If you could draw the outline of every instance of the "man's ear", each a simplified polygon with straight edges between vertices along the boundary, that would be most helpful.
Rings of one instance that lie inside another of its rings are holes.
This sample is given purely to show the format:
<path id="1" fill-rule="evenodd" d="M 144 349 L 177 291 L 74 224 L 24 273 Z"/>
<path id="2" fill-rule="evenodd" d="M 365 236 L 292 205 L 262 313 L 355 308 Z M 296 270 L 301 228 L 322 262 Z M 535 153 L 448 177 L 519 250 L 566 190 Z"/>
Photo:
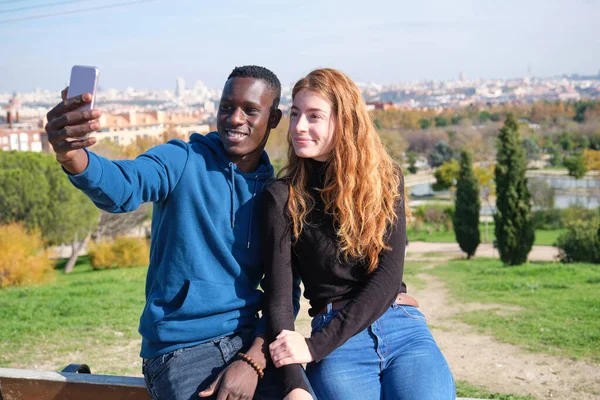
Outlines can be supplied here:
<path id="1" fill-rule="evenodd" d="M 270 115 L 269 122 L 269 128 L 271 129 L 275 129 L 278 125 L 282 117 L 282 111 L 279 109 L 274 110 Z"/>

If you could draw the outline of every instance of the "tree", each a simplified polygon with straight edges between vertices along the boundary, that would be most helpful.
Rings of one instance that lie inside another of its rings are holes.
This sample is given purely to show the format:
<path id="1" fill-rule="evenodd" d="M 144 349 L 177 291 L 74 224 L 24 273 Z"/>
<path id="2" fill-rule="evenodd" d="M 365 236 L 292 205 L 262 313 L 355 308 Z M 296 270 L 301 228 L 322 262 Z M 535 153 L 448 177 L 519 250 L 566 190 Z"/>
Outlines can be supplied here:
<path id="1" fill-rule="evenodd" d="M 434 118 L 435 126 L 438 127 L 445 127 L 449 125 L 449 123 L 447 119 L 442 115 L 438 115 Z"/>
<path id="2" fill-rule="evenodd" d="M 600 170 L 600 150 L 584 150 L 583 155 L 585 161 L 585 165 L 586 169 L 590 171 L 595 170 Z"/>
<path id="3" fill-rule="evenodd" d="M 454 125 L 459 125 L 461 121 L 463 118 L 463 116 L 459 114 L 454 114 L 451 119 L 451 124 Z"/>
<path id="4" fill-rule="evenodd" d="M 577 122 L 582 123 L 585 121 L 586 117 L 586 111 L 590 108 L 594 106 L 595 102 L 591 101 L 577 101 L 574 106 L 575 110 L 575 116 L 572 118 Z"/>
<path id="5" fill-rule="evenodd" d="M 478 180 L 473 170 L 471 153 L 462 150 L 460 161 L 460 169 L 457 181 L 456 197 L 455 204 L 455 211 L 453 217 L 453 223 L 456 239 L 463 251 L 467 254 L 469 260 L 474 254 L 480 242 L 479 219 L 481 205 L 480 204 Z"/>
<path id="6" fill-rule="evenodd" d="M 418 156 L 418 153 L 411 151 L 410 150 L 407 154 L 407 158 L 409 166 L 408 167 L 408 171 L 410 174 L 414 174 L 418 171 L 417 170 L 416 164 Z"/>
<path id="7" fill-rule="evenodd" d="M 570 157 L 566 157 L 564 160 L 565 167 L 567 167 L 569 176 L 573 176 L 577 179 L 584 177 L 587 172 L 586 164 L 584 158 L 582 154 L 577 154 Z"/>
<path id="8" fill-rule="evenodd" d="M 383 129 L 379 131 L 379 133 L 381 140 L 389 155 L 398 163 L 402 166 L 403 160 L 403 155 L 407 145 L 397 130 Z"/>
<path id="9" fill-rule="evenodd" d="M 78 252 L 98 222 L 99 211 L 86 196 L 70 184 L 67 177 L 53 157 L 48 154 L 20 152 L 0 152 L 0 223 L 22 222 L 28 230 L 39 229 L 47 245 L 71 243 L 73 252 L 64 271 L 69 273 L 76 261 Z"/>
<path id="10" fill-rule="evenodd" d="M 479 194 L 485 199 L 489 196 L 495 196 L 496 192 L 496 188 L 494 178 L 494 165 L 474 167 L 474 172 L 477 178 L 481 193 Z"/>
<path id="11" fill-rule="evenodd" d="M 586 136 L 582 136 L 578 139 L 577 143 L 578 147 L 582 149 L 589 149 L 590 147 L 590 141 L 588 137 Z"/>
<path id="12" fill-rule="evenodd" d="M 47 176 L 51 189 L 47 209 L 49 214 L 47 224 L 42 230 L 46 239 L 52 244 L 71 243 L 72 252 L 65 266 L 64 273 L 72 272 L 78 257 L 79 252 L 89 239 L 91 233 L 99 222 L 99 211 L 89 198 L 71 184 L 57 162 L 50 156 Z"/>
<path id="13" fill-rule="evenodd" d="M 377 130 L 380 131 L 383 127 L 383 125 L 380 119 L 376 118 L 374 120 L 374 124 Z"/>
<path id="14" fill-rule="evenodd" d="M 453 152 L 451 148 L 447 142 L 442 140 L 435 144 L 429 155 L 428 159 L 430 166 L 434 168 L 439 166 L 453 158 Z"/>
<path id="15" fill-rule="evenodd" d="M 455 159 L 451 159 L 440 166 L 434 173 L 436 181 L 432 186 L 433 190 L 438 191 L 445 190 L 451 188 L 455 183 L 459 175 L 460 167 Z"/>
<path id="16" fill-rule="evenodd" d="M 555 147 L 550 150 L 551 154 L 551 157 L 549 161 L 551 165 L 556 167 L 559 166 L 563 164 L 563 158 L 562 154 L 558 148 Z"/>
<path id="17" fill-rule="evenodd" d="M 491 120 L 491 113 L 488 111 L 483 111 L 479 113 L 479 121 L 482 123 L 489 122 L 487 121 Z"/>
<path id="18" fill-rule="evenodd" d="M 495 171 L 496 189 L 497 193 L 495 221 L 495 231 L 498 248 L 501 260 L 507 265 L 519 265 L 525 262 L 534 242 L 535 235 L 531 212 L 530 195 L 527 185 L 525 152 L 521 144 L 518 124 L 513 114 L 509 113 L 503 127 L 500 131 L 497 142 L 497 161 Z"/>
<path id="19" fill-rule="evenodd" d="M 573 140 L 571 136 L 568 132 L 564 132 L 559 135 L 558 139 L 558 143 L 562 148 L 565 151 L 570 151 L 574 148 Z"/>
<path id="20" fill-rule="evenodd" d="M 420 120 L 419 118 L 419 124 L 420 128 L 424 130 L 429 128 L 431 126 L 431 122 L 430 120 L 425 118 L 421 118 Z"/>
<path id="21" fill-rule="evenodd" d="M 152 212 L 151 204 L 147 203 L 143 203 L 135 210 L 125 213 L 110 213 L 105 211 L 101 211 L 99 221 L 97 227 L 92 233 L 92 239 L 97 242 L 109 238 L 113 239 L 119 236 L 125 235 L 133 229 L 138 228 L 145 222 L 151 220 Z"/>
<path id="22" fill-rule="evenodd" d="M 551 135 L 547 135 L 543 137 L 543 150 L 547 153 L 549 153 L 555 149 L 554 143 L 553 139 Z"/>
<path id="23" fill-rule="evenodd" d="M 539 145 L 536 140 L 530 137 L 523 139 L 523 146 L 525 150 L 527 160 L 532 161 L 539 160 L 541 153 L 541 151 Z"/>

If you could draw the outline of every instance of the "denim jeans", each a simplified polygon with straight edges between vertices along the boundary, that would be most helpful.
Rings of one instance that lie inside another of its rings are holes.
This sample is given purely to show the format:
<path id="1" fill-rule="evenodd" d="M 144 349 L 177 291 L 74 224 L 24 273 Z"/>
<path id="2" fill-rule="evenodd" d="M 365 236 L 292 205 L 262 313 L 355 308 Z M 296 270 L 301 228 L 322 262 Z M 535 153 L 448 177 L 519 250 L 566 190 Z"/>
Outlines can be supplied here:
<path id="1" fill-rule="evenodd" d="M 188 348 L 182 348 L 166 354 L 144 361 L 142 368 L 149 394 L 153 400 L 199 400 L 198 393 L 206 388 L 240 351 L 244 351 L 249 348 L 253 340 L 253 330 L 246 330 L 236 334 Z M 277 381 L 277 374 L 267 367 L 264 379 L 260 379 L 254 398 L 279 400 L 283 397 Z M 215 399 L 216 394 L 208 398 Z"/>
<path id="2" fill-rule="evenodd" d="M 410 306 L 401 306 L 394 304 L 377 320 L 370 326 L 354 336 L 318 363 L 313 362 L 308 364 L 306 372 L 313 389 L 320 400 L 351 400 L 355 399 L 368 400 L 376 399 L 397 400 L 455 400 L 455 387 L 453 377 L 446 361 L 433 338 L 427 325 L 425 317 L 417 308 Z M 312 323 L 313 333 L 327 325 L 338 312 L 332 311 L 313 317 Z"/>

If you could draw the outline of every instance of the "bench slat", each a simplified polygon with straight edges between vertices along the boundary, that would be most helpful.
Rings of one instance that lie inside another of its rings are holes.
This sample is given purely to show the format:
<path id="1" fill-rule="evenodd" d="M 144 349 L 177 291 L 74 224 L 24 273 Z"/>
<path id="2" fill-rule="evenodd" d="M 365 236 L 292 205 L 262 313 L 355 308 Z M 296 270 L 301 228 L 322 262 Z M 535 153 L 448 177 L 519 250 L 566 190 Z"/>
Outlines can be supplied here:
<path id="1" fill-rule="evenodd" d="M 150 400 L 143 378 L 118 376 L 87 374 L 0 368 L 0 400 L 104 400 Z M 476 399 L 457 398 L 457 400 L 478 400 Z"/>
<path id="2" fill-rule="evenodd" d="M 147 392 L 143 378 L 102 375 L 39 371 L 0 368 L 0 399 L 5 400 L 27 400 L 31 399 L 42 400 L 76 400 L 80 399 L 99 400 L 104 399 L 127 400 L 150 400 Z"/>

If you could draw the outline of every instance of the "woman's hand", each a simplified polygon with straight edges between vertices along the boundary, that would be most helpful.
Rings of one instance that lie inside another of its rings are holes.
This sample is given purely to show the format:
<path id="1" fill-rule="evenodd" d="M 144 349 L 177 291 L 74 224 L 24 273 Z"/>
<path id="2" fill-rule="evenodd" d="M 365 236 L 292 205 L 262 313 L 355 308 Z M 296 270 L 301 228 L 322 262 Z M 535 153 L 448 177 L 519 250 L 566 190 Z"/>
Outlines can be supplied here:
<path id="1" fill-rule="evenodd" d="M 294 331 L 282 330 L 274 342 L 269 345 L 269 349 L 272 361 L 277 368 L 291 364 L 299 364 L 308 363 L 313 361 L 313 357 L 310 352 L 305 339 L 302 335 Z"/>
<path id="2" fill-rule="evenodd" d="M 284 400 L 313 400 L 313 398 L 306 390 L 302 389 L 293 389 L 286 397 L 285 395 Z"/>

